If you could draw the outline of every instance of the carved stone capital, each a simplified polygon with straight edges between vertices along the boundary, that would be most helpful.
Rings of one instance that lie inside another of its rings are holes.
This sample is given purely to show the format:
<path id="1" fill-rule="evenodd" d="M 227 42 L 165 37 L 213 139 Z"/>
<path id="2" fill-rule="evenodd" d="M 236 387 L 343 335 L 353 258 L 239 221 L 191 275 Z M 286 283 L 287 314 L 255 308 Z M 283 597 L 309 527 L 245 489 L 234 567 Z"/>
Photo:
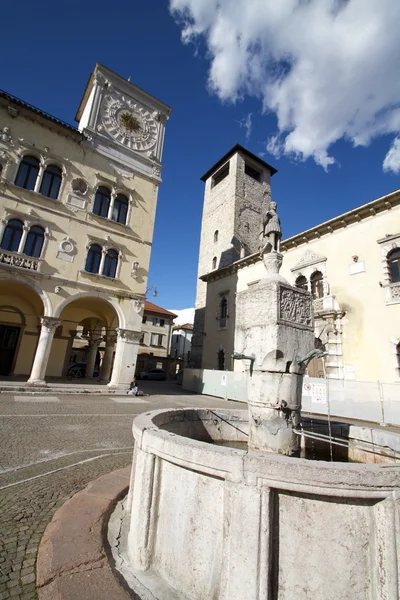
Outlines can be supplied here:
<path id="1" fill-rule="evenodd" d="M 117 337 L 118 341 L 123 340 L 130 343 L 139 343 L 141 336 L 141 332 L 130 330 L 118 328 L 116 331 L 117 331 Z"/>
<path id="2" fill-rule="evenodd" d="M 51 317 L 41 317 L 41 321 L 42 331 L 43 329 L 49 333 L 54 333 L 57 327 L 61 324 L 61 320 Z"/>

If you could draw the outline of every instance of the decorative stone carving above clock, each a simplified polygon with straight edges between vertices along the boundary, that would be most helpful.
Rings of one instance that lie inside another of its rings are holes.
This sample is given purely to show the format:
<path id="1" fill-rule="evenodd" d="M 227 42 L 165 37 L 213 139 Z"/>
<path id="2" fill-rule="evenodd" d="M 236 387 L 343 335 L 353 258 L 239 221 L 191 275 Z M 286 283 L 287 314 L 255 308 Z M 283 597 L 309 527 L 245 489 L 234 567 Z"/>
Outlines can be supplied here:
<path id="1" fill-rule="evenodd" d="M 158 130 L 158 124 L 153 114 L 138 103 L 124 95 L 114 91 L 113 95 L 107 94 L 103 98 L 101 110 L 101 116 L 104 127 L 110 136 L 120 143 L 136 151 L 147 151 L 156 145 Z"/>

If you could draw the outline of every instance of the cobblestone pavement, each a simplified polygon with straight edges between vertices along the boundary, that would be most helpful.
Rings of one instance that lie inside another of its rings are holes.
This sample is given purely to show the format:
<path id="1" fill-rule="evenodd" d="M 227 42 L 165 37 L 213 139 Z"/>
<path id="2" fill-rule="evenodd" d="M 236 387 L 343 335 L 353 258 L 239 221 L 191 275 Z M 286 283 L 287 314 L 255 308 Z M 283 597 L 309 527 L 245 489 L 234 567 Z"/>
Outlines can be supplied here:
<path id="1" fill-rule="evenodd" d="M 29 600 L 37 598 L 35 583 L 35 564 L 41 537 L 54 512 L 70 497 L 100 475 L 130 464 L 133 450 L 131 428 L 133 416 L 142 412 L 160 408 L 188 406 L 209 407 L 226 407 L 229 403 L 219 399 L 188 394 L 175 384 L 167 382 L 142 382 L 141 388 L 150 395 L 145 397 L 84 395 L 68 396 L 25 396 L 16 394 L 0 395 L 0 600 L 13 599 Z"/>

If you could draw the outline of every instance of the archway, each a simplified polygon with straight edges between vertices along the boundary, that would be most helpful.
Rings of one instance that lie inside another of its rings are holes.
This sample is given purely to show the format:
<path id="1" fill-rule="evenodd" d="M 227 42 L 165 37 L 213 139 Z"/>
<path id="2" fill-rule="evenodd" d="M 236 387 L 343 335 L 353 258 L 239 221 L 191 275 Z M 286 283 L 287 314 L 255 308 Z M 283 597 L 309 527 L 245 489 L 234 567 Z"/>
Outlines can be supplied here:
<path id="1" fill-rule="evenodd" d="M 119 327 L 121 319 L 113 303 L 101 297 L 84 294 L 80 294 L 62 302 L 56 309 L 55 314 L 60 321 L 61 335 L 53 340 L 52 350 L 47 369 L 46 375 L 58 377 L 62 376 L 81 377 L 91 378 L 100 376 L 103 381 L 109 381 L 112 367 L 116 337 L 116 331 Z"/>
<path id="2" fill-rule="evenodd" d="M 40 333 L 41 319 L 45 313 L 45 306 L 51 312 L 51 306 L 47 296 L 35 285 L 17 276 L 13 277 L 1 275 L 0 280 L 0 377 L 14 376 L 25 377 L 30 374 Z"/>

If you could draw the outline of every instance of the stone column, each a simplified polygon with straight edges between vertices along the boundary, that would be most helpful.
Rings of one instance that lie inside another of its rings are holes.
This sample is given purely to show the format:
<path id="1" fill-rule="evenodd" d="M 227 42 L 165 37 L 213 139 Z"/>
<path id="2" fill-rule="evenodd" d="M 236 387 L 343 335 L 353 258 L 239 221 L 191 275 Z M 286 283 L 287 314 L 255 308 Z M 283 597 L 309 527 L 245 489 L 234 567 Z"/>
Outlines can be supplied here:
<path id="1" fill-rule="evenodd" d="M 41 317 L 41 330 L 33 364 L 29 380 L 26 384 L 34 386 L 45 385 L 45 376 L 53 339 L 56 328 L 60 325 L 61 320 L 50 317 Z"/>
<path id="2" fill-rule="evenodd" d="M 93 373 L 95 365 L 97 354 L 98 348 L 101 342 L 102 342 L 102 338 L 93 339 L 93 335 L 91 339 L 90 347 L 87 359 L 87 364 L 85 376 L 87 378 L 93 378 Z"/>
<path id="3" fill-rule="evenodd" d="M 74 340 L 76 336 L 77 332 L 76 330 L 70 330 L 69 333 L 70 334 L 70 338 L 68 341 L 67 346 L 62 373 L 63 378 L 67 375 L 69 364 L 69 360 L 70 356 L 73 346 Z"/>
<path id="4" fill-rule="evenodd" d="M 141 332 L 124 329 L 117 329 L 117 343 L 113 369 L 110 383 L 108 385 L 113 388 L 128 389 L 135 372 L 136 361 Z"/>
<path id="5" fill-rule="evenodd" d="M 100 372 L 100 382 L 108 382 L 110 379 L 112 361 L 114 353 L 115 341 L 116 340 L 115 336 L 107 336 L 105 339 L 106 345 Z"/>

